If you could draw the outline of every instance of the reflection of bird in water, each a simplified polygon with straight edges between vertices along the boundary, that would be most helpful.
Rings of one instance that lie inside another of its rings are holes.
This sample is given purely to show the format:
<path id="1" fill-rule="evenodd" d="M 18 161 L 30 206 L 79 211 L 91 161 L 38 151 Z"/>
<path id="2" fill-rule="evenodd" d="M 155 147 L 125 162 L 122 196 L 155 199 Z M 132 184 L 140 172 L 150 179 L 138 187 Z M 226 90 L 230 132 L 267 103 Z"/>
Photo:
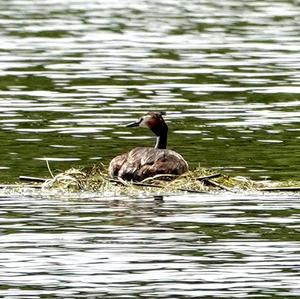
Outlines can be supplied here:
<path id="1" fill-rule="evenodd" d="M 157 137 L 157 141 L 154 148 L 144 147 L 138 147 L 133 149 L 127 153 L 117 156 L 111 160 L 109 167 L 109 173 L 111 177 L 116 176 L 126 180 L 140 181 L 148 177 L 151 177 L 158 174 L 171 174 L 180 175 L 188 170 L 188 165 L 181 155 L 172 150 L 166 150 L 168 127 L 162 116 L 166 113 L 160 112 L 149 112 L 141 117 L 139 121 L 128 124 L 127 127 L 137 127 L 135 126 L 148 127 Z"/>

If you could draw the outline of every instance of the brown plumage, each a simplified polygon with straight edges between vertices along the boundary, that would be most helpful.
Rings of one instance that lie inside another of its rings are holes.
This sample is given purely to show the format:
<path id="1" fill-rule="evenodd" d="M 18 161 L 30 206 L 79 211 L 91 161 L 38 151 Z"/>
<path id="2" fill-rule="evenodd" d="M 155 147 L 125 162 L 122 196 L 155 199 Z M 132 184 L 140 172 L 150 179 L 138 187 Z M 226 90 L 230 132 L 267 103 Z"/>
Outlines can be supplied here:
<path id="1" fill-rule="evenodd" d="M 145 126 L 151 129 L 157 137 L 157 140 L 155 148 L 143 147 L 137 147 L 127 153 L 117 156 L 110 161 L 109 169 L 109 173 L 112 177 L 116 176 L 126 180 L 140 181 L 148 177 L 151 177 L 157 174 L 171 174 L 180 175 L 188 170 L 188 165 L 181 155 L 172 150 L 166 149 L 167 141 L 167 134 L 168 128 L 162 116 L 164 114 L 160 112 L 150 112 L 145 115 L 137 122 L 129 124 L 128 127 Z"/>

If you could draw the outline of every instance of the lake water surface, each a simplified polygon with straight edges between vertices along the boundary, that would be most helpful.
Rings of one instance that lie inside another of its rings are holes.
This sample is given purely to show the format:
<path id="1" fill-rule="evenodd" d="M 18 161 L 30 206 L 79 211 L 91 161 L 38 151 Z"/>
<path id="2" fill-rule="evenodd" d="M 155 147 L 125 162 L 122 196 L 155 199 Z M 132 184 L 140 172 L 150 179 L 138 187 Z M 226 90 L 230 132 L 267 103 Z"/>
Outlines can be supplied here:
<path id="1" fill-rule="evenodd" d="M 65 169 L 78 165 L 94 164 L 100 161 L 107 164 L 114 155 L 140 144 L 150 145 L 154 142 L 150 132 L 142 129 L 130 130 L 122 125 L 149 110 L 165 110 L 170 128 L 169 147 L 178 150 L 193 166 L 220 167 L 225 171 L 257 178 L 288 179 L 299 175 L 300 160 L 298 148 L 299 143 L 300 41 L 298 29 L 300 10 L 298 1 L 188 1 L 140 1 L 132 0 L 116 1 L 106 0 L 89 2 L 78 0 L 13 1 L 9 0 L 0 2 L 1 49 L 0 54 L 0 136 L 2 143 L 0 159 L 0 171 L 2 180 L 13 181 L 21 174 L 30 175 L 49 175 L 43 159 L 50 158 L 53 169 Z"/>
<path id="2" fill-rule="evenodd" d="M 128 129 L 123 125 L 150 110 L 167 111 L 166 119 L 170 128 L 169 147 L 180 152 L 193 167 L 199 165 L 213 168 L 232 175 L 241 175 L 260 180 L 299 180 L 300 102 L 300 1 L 267 1 L 147 0 L 63 0 L 7 0 L 0 2 L 0 177 L 1 183 L 17 181 L 19 175 L 50 176 L 44 160 L 49 159 L 52 170 L 63 170 L 76 166 L 109 162 L 112 157 L 137 145 L 151 146 L 154 142 L 153 135 L 145 129 Z M 28 192 L 21 195 L 1 193 L 0 224 L 0 296 L 7 298 L 65 298 L 84 297 L 123 298 L 300 298 L 299 194 L 220 194 L 166 196 L 164 203 L 156 203 L 150 198 L 117 198 L 100 194 L 54 195 L 40 195 Z"/>
<path id="3" fill-rule="evenodd" d="M 263 298 L 299 298 L 300 252 L 300 197 L 283 195 L 230 195 L 224 194 L 183 195 L 166 197 L 164 202 L 156 202 L 151 198 L 132 199 L 120 198 L 106 198 L 93 194 L 63 198 L 36 197 L 26 196 L 1 199 L 1 205 L 6 207 L 1 211 L 0 262 L 0 295 L 4 298 Z"/>

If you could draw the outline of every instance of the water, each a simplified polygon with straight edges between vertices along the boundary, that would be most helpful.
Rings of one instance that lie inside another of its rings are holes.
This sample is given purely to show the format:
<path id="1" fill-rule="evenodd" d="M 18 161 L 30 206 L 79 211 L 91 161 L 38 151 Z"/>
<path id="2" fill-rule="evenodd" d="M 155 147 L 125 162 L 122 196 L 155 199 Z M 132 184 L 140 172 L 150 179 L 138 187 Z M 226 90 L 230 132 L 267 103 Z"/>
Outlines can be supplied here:
<path id="1" fill-rule="evenodd" d="M 151 146 L 154 142 L 152 134 L 144 129 L 127 129 L 123 125 L 149 110 L 165 110 L 170 130 L 169 147 L 181 153 L 192 167 L 200 165 L 217 169 L 232 175 L 242 175 L 254 179 L 299 180 L 300 52 L 299 26 L 300 18 L 299 1 L 240 1 L 122 0 L 74 0 L 56 1 L 0 0 L 0 138 L 1 142 L 0 165 L 0 182 L 15 182 L 20 175 L 50 176 L 44 160 L 48 159 L 54 172 L 77 166 L 98 163 L 108 164 L 112 157 L 137 145 Z M 300 298 L 299 271 L 299 194 L 220 194 L 167 196 L 161 204 L 150 198 L 111 198 L 100 194 L 50 195 L 31 193 L 8 195 L 1 191 L 0 226 L 0 296 L 7 298 L 189 298 Z"/>
<path id="2" fill-rule="evenodd" d="M 0 263 L 0 296 L 4 298 L 100 298 L 299 298 L 300 294 L 299 278 L 300 272 L 299 261 L 300 197 L 283 195 L 278 196 L 235 195 L 215 194 L 196 196 L 190 195 L 166 197 L 164 202 L 155 202 L 150 198 L 130 200 L 126 199 L 101 198 L 97 195 L 82 196 L 81 198 L 53 199 L 45 197 L 2 198 L 1 204 L 6 210 L 1 212 Z"/>
<path id="3" fill-rule="evenodd" d="M 300 44 L 298 29 L 300 14 L 298 1 L 247 1 L 164 1 L 110 1 L 52 0 L 34 1 L 0 1 L 1 46 L 0 57 L 0 137 L 2 141 L 2 150 L 0 156 L 0 172 L 3 181 L 15 181 L 19 175 L 49 176 L 44 159 L 50 159 L 52 168 L 61 170 L 76 166 L 102 162 L 107 164 L 113 156 L 142 143 L 150 147 L 154 142 L 150 133 L 142 129 L 133 131 L 123 127 L 126 122 L 135 119 L 147 110 L 165 110 L 170 128 L 169 147 L 177 150 L 188 160 L 191 166 L 220 167 L 226 172 L 258 179 L 299 179 L 299 100 L 300 84 L 298 71 Z"/>

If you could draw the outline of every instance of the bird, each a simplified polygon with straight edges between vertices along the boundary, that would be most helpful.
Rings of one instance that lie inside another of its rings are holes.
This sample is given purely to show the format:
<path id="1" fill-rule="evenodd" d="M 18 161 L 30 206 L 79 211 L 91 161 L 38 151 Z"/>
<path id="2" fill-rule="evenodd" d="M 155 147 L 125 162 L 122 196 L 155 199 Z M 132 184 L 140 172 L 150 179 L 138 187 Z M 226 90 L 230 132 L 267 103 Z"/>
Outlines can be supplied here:
<path id="1" fill-rule="evenodd" d="M 126 153 L 117 156 L 112 159 L 109 165 L 109 169 L 108 170 L 110 177 L 117 177 L 129 181 L 141 181 L 149 177 L 152 177 L 159 174 L 167 174 L 180 175 L 188 171 L 188 164 L 180 154 L 170 149 L 166 149 L 167 145 L 168 127 L 163 117 L 167 113 L 163 112 L 149 112 L 145 114 L 137 121 L 127 124 L 126 127 L 145 127 L 150 129 L 156 136 L 156 142 L 155 147 L 137 147 Z"/>

